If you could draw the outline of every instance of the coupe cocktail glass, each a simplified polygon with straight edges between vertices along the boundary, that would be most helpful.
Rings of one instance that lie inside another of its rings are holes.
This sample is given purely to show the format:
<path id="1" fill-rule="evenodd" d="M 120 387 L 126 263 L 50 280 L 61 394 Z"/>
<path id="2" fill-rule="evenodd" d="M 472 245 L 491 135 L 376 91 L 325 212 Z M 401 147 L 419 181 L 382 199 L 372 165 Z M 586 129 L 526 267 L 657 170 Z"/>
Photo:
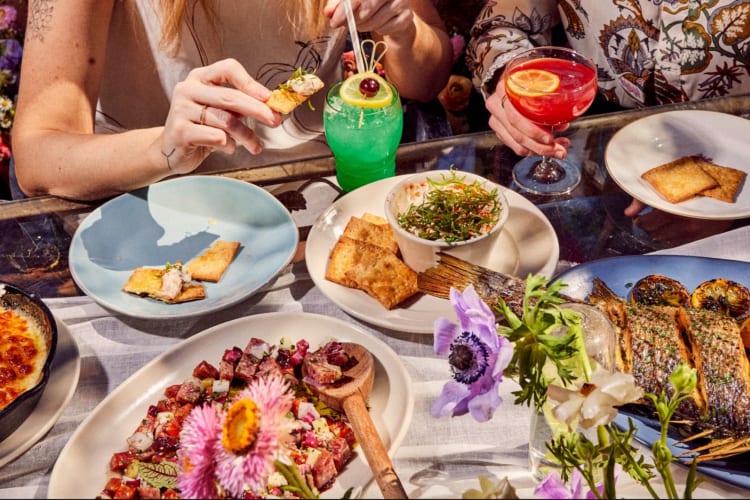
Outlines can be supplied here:
<path id="1" fill-rule="evenodd" d="M 508 99 L 521 114 L 539 125 L 549 127 L 553 134 L 556 127 L 574 120 L 580 116 L 590 107 L 597 93 L 596 66 L 592 60 L 570 49 L 549 46 L 530 49 L 519 54 L 507 64 L 503 74 L 503 82 Z M 538 156 L 523 159 L 514 168 L 513 175 L 515 183 L 521 188 L 536 194 L 557 195 L 570 192 L 580 183 L 581 175 L 579 167 L 570 161 Z"/>

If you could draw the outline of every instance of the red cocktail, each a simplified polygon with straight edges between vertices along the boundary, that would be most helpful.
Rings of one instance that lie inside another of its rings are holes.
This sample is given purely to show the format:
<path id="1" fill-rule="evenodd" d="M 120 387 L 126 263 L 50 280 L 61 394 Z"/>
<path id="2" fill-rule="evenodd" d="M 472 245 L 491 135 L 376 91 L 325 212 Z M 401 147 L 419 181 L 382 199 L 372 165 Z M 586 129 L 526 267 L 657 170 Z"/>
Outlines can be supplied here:
<path id="1" fill-rule="evenodd" d="M 590 59 L 570 49 L 551 47 L 539 47 L 522 52 L 507 64 L 503 74 L 504 88 L 509 101 L 524 116 L 537 124 L 548 127 L 552 130 L 579 117 L 590 107 L 597 93 L 596 65 Z M 568 161 L 538 157 L 522 159 L 514 168 L 514 180 L 518 186 L 536 194 L 567 194 L 579 184 L 581 176 L 579 169 Z"/>
<path id="2" fill-rule="evenodd" d="M 525 61 L 513 66 L 507 77 L 511 83 L 505 87 L 508 98 L 518 111 L 534 122 L 551 127 L 572 121 L 584 113 L 594 100 L 597 90 L 596 73 L 592 68 L 572 60 L 546 57 Z M 534 84 L 543 80 L 549 87 L 554 86 L 553 90 L 534 90 Z M 558 79 L 549 79 L 549 75 L 554 75 Z"/>

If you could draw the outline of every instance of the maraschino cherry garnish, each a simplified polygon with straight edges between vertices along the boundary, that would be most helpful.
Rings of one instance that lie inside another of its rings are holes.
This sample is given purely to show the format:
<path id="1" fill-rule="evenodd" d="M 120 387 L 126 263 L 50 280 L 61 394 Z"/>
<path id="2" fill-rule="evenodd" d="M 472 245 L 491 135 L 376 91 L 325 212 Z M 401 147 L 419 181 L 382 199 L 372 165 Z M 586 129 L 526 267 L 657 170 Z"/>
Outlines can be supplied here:
<path id="1" fill-rule="evenodd" d="M 359 90 L 364 96 L 369 97 L 374 97 L 378 92 L 380 88 L 380 84 L 376 80 L 372 78 L 364 78 L 359 85 Z"/>

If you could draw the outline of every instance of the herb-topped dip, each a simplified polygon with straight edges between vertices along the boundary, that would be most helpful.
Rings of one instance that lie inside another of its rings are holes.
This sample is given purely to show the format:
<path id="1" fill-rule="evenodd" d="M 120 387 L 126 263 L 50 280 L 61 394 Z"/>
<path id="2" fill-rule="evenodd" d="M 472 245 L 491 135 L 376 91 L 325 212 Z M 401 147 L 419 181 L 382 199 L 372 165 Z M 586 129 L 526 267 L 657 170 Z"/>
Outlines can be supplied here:
<path id="1" fill-rule="evenodd" d="M 484 184 L 477 180 L 467 182 L 465 177 L 451 170 L 449 175 L 443 174 L 429 178 L 424 181 L 411 183 L 405 187 L 410 204 L 406 211 L 398 214 L 397 221 L 402 228 L 420 238 L 433 241 L 462 242 L 489 233 L 497 224 L 502 210 L 507 209 L 501 205 L 497 195 L 497 188 L 487 189 Z"/>

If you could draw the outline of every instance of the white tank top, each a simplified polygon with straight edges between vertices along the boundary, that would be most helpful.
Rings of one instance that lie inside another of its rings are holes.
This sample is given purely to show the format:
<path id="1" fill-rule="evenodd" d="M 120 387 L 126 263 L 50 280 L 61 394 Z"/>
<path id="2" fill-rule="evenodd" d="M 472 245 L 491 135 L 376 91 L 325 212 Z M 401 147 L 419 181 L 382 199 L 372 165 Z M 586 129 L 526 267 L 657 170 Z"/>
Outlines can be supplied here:
<path id="1" fill-rule="evenodd" d="M 182 46 L 174 57 L 160 48 L 160 17 L 151 0 L 136 0 L 137 9 L 128 9 L 120 2 L 116 2 L 110 31 L 105 68 L 96 121 L 96 132 L 113 132 L 164 125 L 174 85 L 185 78 L 191 69 L 226 58 L 236 58 L 257 81 L 272 89 L 285 80 L 299 67 L 315 72 L 327 85 L 310 99 L 314 109 L 306 105 L 300 106 L 286 118 L 280 127 L 273 129 L 255 123 L 253 127 L 264 143 L 264 153 L 253 156 L 240 146 L 232 156 L 214 152 L 196 172 L 204 172 L 283 163 L 307 157 L 330 154 L 322 128 L 323 101 L 327 87 L 341 79 L 341 58 L 346 42 L 346 33 L 342 30 L 328 32 L 315 40 L 295 40 L 286 14 L 276 1 L 260 0 L 224 0 L 216 2 L 217 16 L 216 29 L 210 26 L 200 8 L 195 9 L 193 22 L 183 28 Z"/>

